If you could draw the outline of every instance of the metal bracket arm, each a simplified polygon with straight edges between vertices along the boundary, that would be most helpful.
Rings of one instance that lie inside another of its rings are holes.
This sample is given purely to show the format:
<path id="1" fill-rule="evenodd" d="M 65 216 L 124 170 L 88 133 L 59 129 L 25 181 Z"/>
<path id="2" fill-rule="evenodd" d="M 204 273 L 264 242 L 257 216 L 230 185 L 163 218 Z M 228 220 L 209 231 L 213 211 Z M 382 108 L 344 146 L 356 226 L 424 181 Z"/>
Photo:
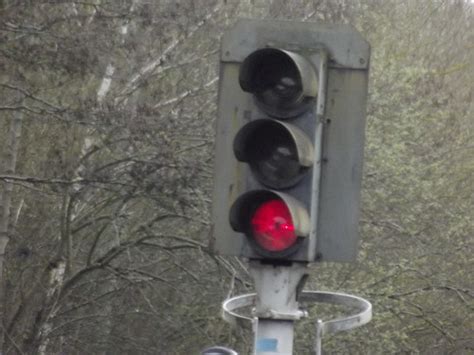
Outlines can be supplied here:
<path id="1" fill-rule="evenodd" d="M 297 310 L 293 312 L 279 312 L 272 309 L 264 310 L 260 311 L 262 312 L 257 312 L 255 308 L 252 311 L 252 315 L 259 318 L 269 319 L 284 320 L 298 320 L 302 318 L 304 318 L 308 316 L 307 312 L 303 310 Z"/>

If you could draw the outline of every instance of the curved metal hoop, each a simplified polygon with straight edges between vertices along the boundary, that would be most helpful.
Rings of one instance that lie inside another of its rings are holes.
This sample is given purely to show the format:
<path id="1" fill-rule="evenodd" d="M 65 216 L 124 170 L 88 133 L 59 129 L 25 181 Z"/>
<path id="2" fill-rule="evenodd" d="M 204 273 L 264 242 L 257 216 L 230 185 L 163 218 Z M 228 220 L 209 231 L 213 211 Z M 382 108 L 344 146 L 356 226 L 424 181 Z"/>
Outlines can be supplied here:
<path id="1" fill-rule="evenodd" d="M 331 304 L 347 306 L 352 308 L 356 308 L 358 312 L 352 315 L 325 321 L 318 321 L 318 336 L 335 333 L 341 331 L 349 330 L 363 325 L 369 322 L 372 317 L 372 306 L 370 302 L 360 297 L 352 295 L 341 293 L 318 291 L 303 291 L 300 296 L 299 301 L 304 302 L 326 303 Z M 250 328 L 256 319 L 239 314 L 234 311 L 238 309 L 254 305 L 256 294 L 252 293 L 237 296 L 224 301 L 222 306 L 223 312 L 223 319 L 227 322 L 235 326 L 246 328 Z"/>

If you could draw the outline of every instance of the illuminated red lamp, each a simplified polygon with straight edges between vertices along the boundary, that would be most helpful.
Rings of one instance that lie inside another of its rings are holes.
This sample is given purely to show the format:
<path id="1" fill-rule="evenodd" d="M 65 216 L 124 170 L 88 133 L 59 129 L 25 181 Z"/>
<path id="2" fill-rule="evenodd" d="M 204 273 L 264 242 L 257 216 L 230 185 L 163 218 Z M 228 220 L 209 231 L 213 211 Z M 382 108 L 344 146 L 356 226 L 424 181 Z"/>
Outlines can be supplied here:
<path id="1" fill-rule="evenodd" d="M 283 260 L 298 252 L 305 237 L 309 236 L 310 228 L 310 219 L 306 208 L 297 200 L 291 196 L 286 194 L 269 190 L 251 190 L 238 197 L 230 209 L 229 220 L 231 227 L 238 232 L 244 233 L 255 254 L 251 258 L 271 260 Z"/>
<path id="2" fill-rule="evenodd" d="M 292 219 L 291 214 L 286 204 L 281 199 L 273 199 L 262 203 L 255 211 L 251 219 L 251 228 L 254 241 L 263 249 L 270 252 L 280 252 L 289 248 L 295 244 L 297 240 L 297 236 L 295 232 L 295 228 Z"/>

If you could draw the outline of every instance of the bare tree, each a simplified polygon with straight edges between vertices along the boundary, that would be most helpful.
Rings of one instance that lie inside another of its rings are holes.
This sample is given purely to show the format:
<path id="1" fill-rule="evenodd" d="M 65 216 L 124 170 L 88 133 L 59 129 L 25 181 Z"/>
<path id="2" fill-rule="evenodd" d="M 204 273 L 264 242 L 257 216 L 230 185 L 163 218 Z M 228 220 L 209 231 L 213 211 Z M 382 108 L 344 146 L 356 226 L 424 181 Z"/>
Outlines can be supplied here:
<path id="1" fill-rule="evenodd" d="M 314 277 L 317 288 L 344 289 L 364 295 L 375 303 L 378 317 L 365 330 L 372 336 L 355 339 L 357 332 L 325 343 L 327 349 L 338 353 L 461 352 L 471 348 L 472 300 L 472 243 L 472 183 L 472 72 L 468 63 L 472 53 L 472 4 L 465 2 L 432 1 L 406 2 L 369 0 L 357 1 L 274 1 L 262 0 L 134 1 L 110 2 L 95 0 L 91 2 L 1 2 L 0 82 L 2 123 L 0 137 L 6 153 L 2 160 L 1 232 L 4 295 L 2 321 L 3 353 L 114 353 L 192 353 L 212 343 L 236 345 L 244 354 L 251 338 L 237 337 L 219 318 L 220 303 L 225 297 L 251 288 L 243 262 L 208 255 L 209 218 L 219 38 L 237 17 L 275 18 L 355 24 L 373 44 L 371 92 L 368 121 L 360 261 L 354 265 L 319 265 Z M 304 354 L 310 340 L 305 331 L 297 348 Z"/>

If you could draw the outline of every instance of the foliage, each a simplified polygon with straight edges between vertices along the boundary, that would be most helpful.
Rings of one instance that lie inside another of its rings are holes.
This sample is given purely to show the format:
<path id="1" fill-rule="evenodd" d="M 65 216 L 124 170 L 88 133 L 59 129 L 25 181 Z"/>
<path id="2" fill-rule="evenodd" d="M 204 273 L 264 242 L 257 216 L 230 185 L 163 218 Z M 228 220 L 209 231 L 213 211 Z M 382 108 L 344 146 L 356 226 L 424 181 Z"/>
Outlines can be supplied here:
<path id="1" fill-rule="evenodd" d="M 253 335 L 227 327 L 219 317 L 221 302 L 228 296 L 252 289 L 245 264 L 208 253 L 209 221 L 219 38 L 237 17 L 279 18 L 354 24 L 372 45 L 370 96 L 368 110 L 359 261 L 350 265 L 312 265 L 309 288 L 354 293 L 370 299 L 374 306 L 374 320 L 359 330 L 324 339 L 324 351 L 337 354 L 440 353 L 464 354 L 474 351 L 473 284 L 473 145 L 473 4 L 465 1 L 427 0 L 412 2 L 366 0 L 354 1 L 209 0 L 189 1 L 94 0 L 89 2 L 13 1 L 0 1 L 0 76 L 1 148 L 7 153 L 10 121 L 21 119 L 22 128 L 15 172 L 7 171 L 8 154 L 2 157 L 0 206 L 8 184 L 14 184 L 9 215 L 0 214 L 1 220 L 8 219 L 8 241 L 4 264 L 1 344 L 3 353 L 76 354 L 191 354 L 211 344 L 227 344 L 248 354 Z M 314 318 L 303 321 L 298 327 L 296 353 L 307 354 L 311 348 Z M 323 309 L 311 308 L 316 318 Z"/>

